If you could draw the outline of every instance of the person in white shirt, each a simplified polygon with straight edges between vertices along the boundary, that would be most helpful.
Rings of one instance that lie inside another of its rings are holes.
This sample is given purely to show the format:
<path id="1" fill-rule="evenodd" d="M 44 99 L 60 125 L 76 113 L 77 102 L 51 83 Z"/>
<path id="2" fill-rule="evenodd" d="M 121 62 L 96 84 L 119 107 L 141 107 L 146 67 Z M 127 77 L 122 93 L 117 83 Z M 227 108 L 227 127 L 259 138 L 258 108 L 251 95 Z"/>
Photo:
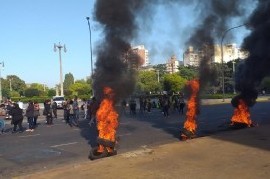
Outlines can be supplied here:
<path id="1" fill-rule="evenodd" d="M 20 100 L 16 103 L 18 104 L 20 109 L 23 109 L 23 102 L 21 102 Z"/>

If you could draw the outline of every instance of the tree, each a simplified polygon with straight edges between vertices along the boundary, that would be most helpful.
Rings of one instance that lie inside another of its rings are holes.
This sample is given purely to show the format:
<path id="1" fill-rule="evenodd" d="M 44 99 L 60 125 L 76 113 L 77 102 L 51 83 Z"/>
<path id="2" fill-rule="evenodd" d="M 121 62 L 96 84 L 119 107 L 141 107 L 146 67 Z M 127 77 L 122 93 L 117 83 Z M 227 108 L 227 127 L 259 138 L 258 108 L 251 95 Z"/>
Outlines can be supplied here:
<path id="1" fill-rule="evenodd" d="M 23 95 L 24 91 L 26 87 L 25 81 L 21 80 L 18 76 L 14 75 L 8 75 L 7 77 L 8 87 L 9 89 L 9 81 L 11 78 L 11 82 L 12 90 L 16 91 L 21 95 Z"/>
<path id="2" fill-rule="evenodd" d="M 48 96 L 51 97 L 55 96 L 56 94 L 56 90 L 52 88 L 53 89 L 49 89 L 47 93 Z"/>
<path id="3" fill-rule="evenodd" d="M 198 75 L 198 67 L 188 66 L 187 67 L 183 66 L 180 66 L 178 67 L 180 76 L 187 80 L 190 80 L 196 78 Z"/>
<path id="4" fill-rule="evenodd" d="M 72 95 L 87 95 L 91 93 L 90 85 L 85 82 L 79 81 L 75 82 L 74 84 L 70 85 L 69 89 L 72 93 Z"/>
<path id="5" fill-rule="evenodd" d="M 69 88 L 73 83 L 74 85 L 74 77 L 72 73 L 67 73 L 69 74 L 65 74 L 65 78 L 63 84 L 64 91 L 70 90 L 69 89 Z"/>
<path id="6" fill-rule="evenodd" d="M 38 89 L 32 88 L 27 88 L 25 91 L 25 96 L 28 97 L 40 96 L 40 91 Z"/>
<path id="7" fill-rule="evenodd" d="M 140 71 L 138 75 L 138 80 L 137 84 L 136 91 L 140 93 L 143 92 L 148 92 L 146 93 L 152 92 L 156 92 L 161 90 L 161 86 L 157 79 L 157 75 L 155 71 Z"/>
<path id="8" fill-rule="evenodd" d="M 164 77 L 164 83 L 163 81 L 164 90 L 170 92 L 178 92 L 182 90 L 185 85 L 187 81 L 187 80 L 175 73 L 173 74 L 166 74 Z"/>

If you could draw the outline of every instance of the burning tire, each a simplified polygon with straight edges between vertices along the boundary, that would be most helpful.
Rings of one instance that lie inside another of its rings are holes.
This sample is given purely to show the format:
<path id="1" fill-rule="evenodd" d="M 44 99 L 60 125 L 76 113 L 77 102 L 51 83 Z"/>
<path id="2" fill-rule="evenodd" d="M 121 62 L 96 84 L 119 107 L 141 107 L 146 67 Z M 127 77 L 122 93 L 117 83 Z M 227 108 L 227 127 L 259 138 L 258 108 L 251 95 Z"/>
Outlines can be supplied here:
<path id="1" fill-rule="evenodd" d="M 91 161 L 92 160 L 103 158 L 108 156 L 108 152 L 106 148 L 104 148 L 104 151 L 102 153 L 98 152 L 98 146 L 93 148 L 90 150 L 90 153 L 88 157 Z"/>
<path id="2" fill-rule="evenodd" d="M 97 139 L 97 143 L 104 146 L 105 147 L 109 147 L 114 148 L 115 146 L 115 142 L 110 141 L 106 139 L 98 138 Z"/>

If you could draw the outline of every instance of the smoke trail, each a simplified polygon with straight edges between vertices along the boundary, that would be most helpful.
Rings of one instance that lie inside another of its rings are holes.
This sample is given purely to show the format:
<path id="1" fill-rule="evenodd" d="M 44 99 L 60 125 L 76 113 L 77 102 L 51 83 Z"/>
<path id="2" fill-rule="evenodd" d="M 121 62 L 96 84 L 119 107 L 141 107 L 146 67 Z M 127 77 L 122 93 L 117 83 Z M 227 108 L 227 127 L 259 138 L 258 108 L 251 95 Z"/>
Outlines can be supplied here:
<path id="1" fill-rule="evenodd" d="M 237 0 L 233 1 L 221 0 L 211 0 L 209 1 L 204 1 L 198 2 L 197 6 L 201 9 L 200 16 L 201 20 L 198 18 L 198 22 L 202 21 L 189 39 L 186 44 L 193 46 L 200 51 L 202 55 L 199 68 L 200 92 L 201 93 L 204 89 L 207 84 L 215 79 L 215 72 L 211 69 L 210 65 L 214 56 L 214 44 L 219 41 L 223 33 L 228 27 L 229 22 L 231 22 L 232 18 L 242 16 L 245 12 L 243 4 L 245 4 L 245 1 Z"/>
<path id="2" fill-rule="evenodd" d="M 249 52 L 249 56 L 237 67 L 235 76 L 236 90 L 241 93 L 233 99 L 232 102 L 233 106 L 237 106 L 239 99 L 244 99 L 248 106 L 252 106 L 255 104 L 258 94 L 257 88 L 261 82 L 264 77 L 270 74 L 270 33 L 270 0 L 258 0 L 257 6 L 251 15 L 248 21 L 248 26 L 251 31 L 250 35 L 245 38 L 242 47 Z"/>
<path id="3" fill-rule="evenodd" d="M 105 37 L 103 42 L 98 46 L 97 59 L 93 85 L 95 96 L 99 99 L 101 99 L 103 94 L 103 88 L 106 86 L 112 88 L 115 93 L 115 99 L 113 100 L 118 100 L 122 97 L 126 97 L 131 94 L 134 88 L 135 82 L 135 72 L 130 68 L 128 68 L 128 63 L 126 63 L 125 58 L 131 47 L 129 42 L 133 39 L 136 33 L 138 27 L 136 21 L 135 14 L 144 8 L 147 4 L 145 0 L 139 0 L 141 1 L 133 0 L 97 0 L 95 4 L 95 17 L 98 22 L 103 26 L 104 32 Z M 136 66 L 139 60 L 137 56 L 133 56 L 133 64 Z"/>

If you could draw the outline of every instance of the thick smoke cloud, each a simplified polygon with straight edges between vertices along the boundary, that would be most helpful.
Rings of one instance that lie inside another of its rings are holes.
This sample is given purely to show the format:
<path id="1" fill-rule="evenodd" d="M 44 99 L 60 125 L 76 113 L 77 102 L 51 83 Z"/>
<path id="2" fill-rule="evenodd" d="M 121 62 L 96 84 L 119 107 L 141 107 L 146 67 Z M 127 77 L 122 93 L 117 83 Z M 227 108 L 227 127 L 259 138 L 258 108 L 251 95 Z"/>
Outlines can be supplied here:
<path id="1" fill-rule="evenodd" d="M 232 105 L 236 106 L 239 98 L 244 99 L 246 103 L 250 106 L 254 105 L 258 95 L 257 88 L 261 82 L 264 77 L 270 74 L 270 13 L 270 0 L 259 0 L 256 8 L 249 18 L 247 27 L 251 30 L 250 35 L 245 38 L 242 47 L 249 52 L 249 57 L 241 64 L 240 64 L 236 70 L 235 80 L 236 86 L 236 90 L 240 92 L 239 96 L 232 100 Z"/>
<path id="2" fill-rule="evenodd" d="M 121 97 L 126 97 L 132 92 L 135 85 L 135 72 L 130 68 L 128 68 L 128 64 L 125 62 L 124 57 L 130 49 L 131 47 L 129 42 L 135 37 L 138 25 L 136 24 L 135 17 L 136 13 L 140 11 L 143 7 L 147 6 L 147 1 L 143 0 L 98 0 L 95 4 L 95 16 L 96 20 L 103 26 L 104 32 L 105 37 L 103 42 L 99 45 L 97 55 L 97 59 L 93 85 L 95 96 L 99 99 L 101 99 L 103 95 L 103 88 L 106 86 L 112 88 L 115 93 L 115 100 L 118 101 Z M 139 59 L 135 56 L 133 58 L 133 64 L 136 65 Z"/>
<path id="3" fill-rule="evenodd" d="M 196 49 L 202 52 L 202 55 L 199 68 L 200 94 L 204 90 L 205 86 L 216 78 L 215 71 L 211 69 L 210 65 L 214 56 L 214 45 L 219 42 L 225 30 L 228 29 L 228 25 L 234 17 L 238 17 L 243 15 L 246 12 L 242 5 L 246 2 L 242 0 L 227 1 L 229 0 L 210 0 L 208 1 L 203 1 L 197 2 L 197 7 L 201 10 L 199 18 L 197 21 L 199 23 L 197 27 L 194 31 L 192 35 L 185 45 L 189 46 L 193 46 L 195 50 Z"/>

